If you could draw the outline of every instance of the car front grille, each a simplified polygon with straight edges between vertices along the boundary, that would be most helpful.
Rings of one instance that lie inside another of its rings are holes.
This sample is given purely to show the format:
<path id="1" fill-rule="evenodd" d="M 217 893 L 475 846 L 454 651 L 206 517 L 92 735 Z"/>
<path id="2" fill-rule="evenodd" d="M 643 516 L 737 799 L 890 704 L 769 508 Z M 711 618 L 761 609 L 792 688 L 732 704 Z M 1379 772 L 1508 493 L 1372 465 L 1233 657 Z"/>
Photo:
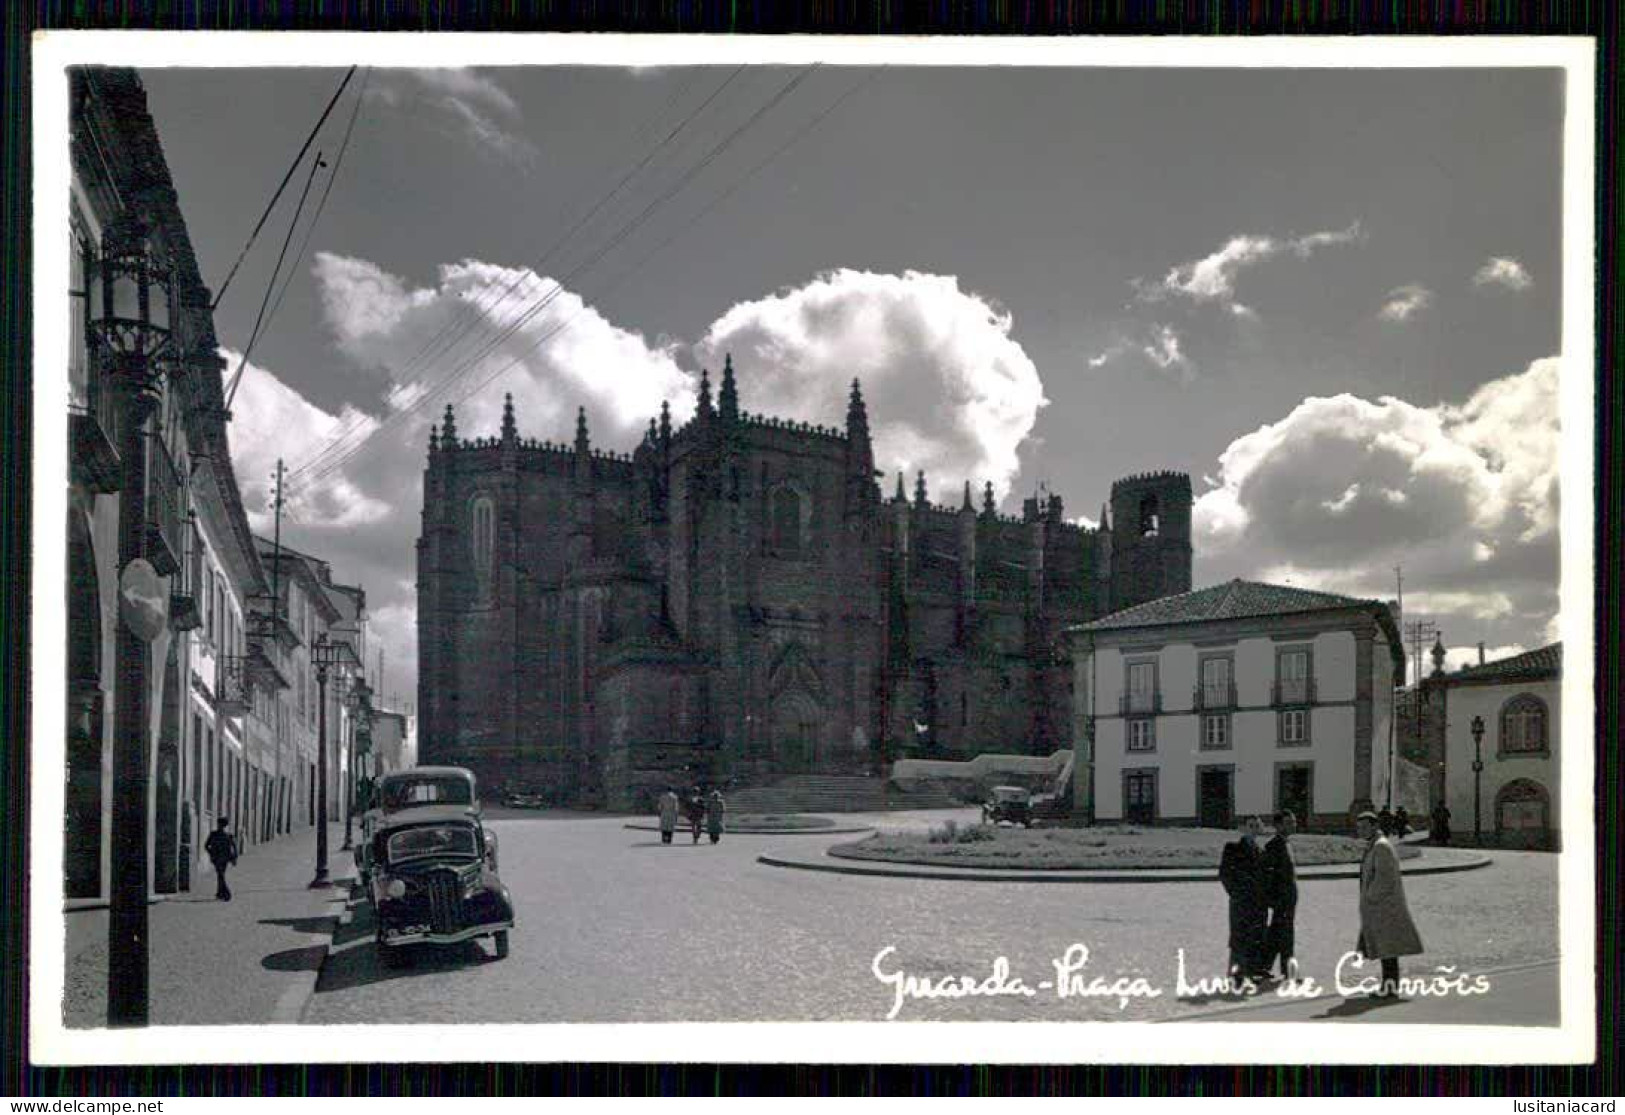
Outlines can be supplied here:
<path id="1" fill-rule="evenodd" d="M 456 873 L 449 871 L 434 871 L 425 880 L 425 887 L 428 899 L 430 927 L 433 932 L 440 933 L 452 932 L 460 928 L 461 916 L 460 887 Z"/>

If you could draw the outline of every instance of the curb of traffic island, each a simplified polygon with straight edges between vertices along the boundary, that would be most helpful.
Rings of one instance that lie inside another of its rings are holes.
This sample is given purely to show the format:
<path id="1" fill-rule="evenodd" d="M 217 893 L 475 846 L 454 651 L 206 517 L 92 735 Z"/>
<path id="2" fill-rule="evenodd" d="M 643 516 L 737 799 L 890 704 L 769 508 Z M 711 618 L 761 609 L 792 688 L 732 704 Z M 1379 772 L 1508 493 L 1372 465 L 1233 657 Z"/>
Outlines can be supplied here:
<path id="1" fill-rule="evenodd" d="M 272 1011 L 270 1022 L 274 1024 L 295 1024 L 301 1021 L 304 1012 L 313 996 L 333 947 L 333 942 L 337 932 L 351 921 L 355 904 L 354 880 L 343 879 L 332 882 L 333 894 L 324 901 L 329 907 L 336 906 L 342 907 L 325 915 L 333 919 L 332 928 L 327 932 L 319 962 L 311 970 L 297 973 L 297 981 L 283 991 Z"/>
<path id="2" fill-rule="evenodd" d="M 874 826 L 841 827 L 838 824 L 830 827 L 788 828 L 726 827 L 723 834 L 786 836 L 814 836 L 851 835 L 876 831 Z M 623 825 L 624 829 L 651 832 L 660 832 L 659 825 L 641 822 L 634 822 Z M 683 831 L 680 825 L 678 832 Z"/>
<path id="3" fill-rule="evenodd" d="M 829 856 L 827 851 L 822 859 L 796 858 L 787 855 L 759 854 L 756 862 L 773 867 L 861 876 L 980 882 L 1153 884 L 1160 883 L 1217 881 L 1217 870 L 1176 869 L 1054 870 L 931 866 L 876 860 L 862 860 Z M 1405 876 L 1453 873 L 1483 868 L 1492 862 L 1489 856 L 1475 855 L 1468 859 L 1402 868 Z M 1359 863 L 1300 868 L 1298 882 L 1357 878 L 1360 868 Z"/>

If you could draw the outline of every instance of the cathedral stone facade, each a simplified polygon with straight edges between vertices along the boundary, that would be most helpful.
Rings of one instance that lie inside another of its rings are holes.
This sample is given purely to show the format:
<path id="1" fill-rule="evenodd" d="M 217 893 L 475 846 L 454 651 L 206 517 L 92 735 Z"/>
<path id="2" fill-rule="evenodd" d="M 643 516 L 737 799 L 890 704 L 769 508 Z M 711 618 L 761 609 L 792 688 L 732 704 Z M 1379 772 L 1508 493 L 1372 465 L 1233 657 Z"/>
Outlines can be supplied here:
<path id="1" fill-rule="evenodd" d="M 844 430 L 768 418 L 742 412 L 730 360 L 715 401 L 703 375 L 694 420 L 674 430 L 666 406 L 630 455 L 593 449 L 584 410 L 572 446 L 520 438 L 510 398 L 499 437 L 460 439 L 451 407 L 430 439 L 418 557 L 420 762 L 468 765 L 491 790 L 510 782 L 545 788 L 560 802 L 639 808 L 668 784 L 704 779 L 763 785 L 789 773 L 873 773 L 904 754 L 965 758 L 985 751 L 1046 753 L 1071 745 L 1070 689 L 1061 633 L 1067 626 L 1191 587 L 1191 486 L 1184 474 L 1156 473 L 1117 481 L 1098 530 L 1065 521 L 1059 496 L 1027 499 L 1021 518 L 997 514 L 990 484 L 975 503 L 968 483 L 957 507 L 931 503 L 923 474 L 885 500 L 877 484 L 865 403 L 854 381 Z"/>

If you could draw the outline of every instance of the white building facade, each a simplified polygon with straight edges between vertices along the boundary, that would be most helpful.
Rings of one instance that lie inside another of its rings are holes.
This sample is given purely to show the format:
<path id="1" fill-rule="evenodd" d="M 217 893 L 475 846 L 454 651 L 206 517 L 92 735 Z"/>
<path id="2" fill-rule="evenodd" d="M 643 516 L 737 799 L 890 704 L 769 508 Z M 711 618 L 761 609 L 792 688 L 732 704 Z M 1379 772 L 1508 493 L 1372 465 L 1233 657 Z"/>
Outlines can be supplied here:
<path id="1" fill-rule="evenodd" d="M 1385 799 L 1391 770 L 1394 685 L 1403 678 L 1403 653 L 1391 609 L 1384 603 L 1254 582 L 1234 582 L 1162 599 L 1071 629 L 1078 762 L 1074 765 L 1075 811 L 1095 821 L 1232 827 L 1237 817 L 1291 809 L 1309 829 L 1337 831 L 1351 827 L 1353 814 Z"/>
<path id="2" fill-rule="evenodd" d="M 1561 846 L 1559 725 L 1561 721 L 1562 644 L 1554 644 L 1520 655 L 1428 679 L 1425 686 L 1429 699 L 1442 705 L 1445 802 L 1451 814 L 1452 838 L 1508 847 L 1557 849 Z"/>

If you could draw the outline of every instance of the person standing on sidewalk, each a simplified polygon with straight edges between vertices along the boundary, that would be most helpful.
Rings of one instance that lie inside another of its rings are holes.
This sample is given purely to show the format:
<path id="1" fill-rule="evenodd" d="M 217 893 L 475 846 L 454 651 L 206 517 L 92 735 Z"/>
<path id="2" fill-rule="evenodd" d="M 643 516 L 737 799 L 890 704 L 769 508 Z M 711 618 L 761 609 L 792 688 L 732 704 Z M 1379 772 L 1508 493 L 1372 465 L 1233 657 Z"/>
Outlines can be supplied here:
<path id="1" fill-rule="evenodd" d="M 676 793 L 669 787 L 659 800 L 658 807 L 659 823 L 662 843 L 668 845 L 672 843 L 677 821 L 679 803 Z"/>
<path id="2" fill-rule="evenodd" d="M 1360 930 L 1356 948 L 1362 957 L 1380 959 L 1382 969 L 1382 985 L 1377 997 L 1392 998 L 1398 995 L 1399 957 L 1422 954 L 1423 946 L 1405 899 L 1399 859 L 1393 844 L 1380 830 L 1379 815 L 1367 810 L 1357 817 L 1358 836 L 1368 843 L 1361 867 L 1359 901 Z"/>
<path id="3" fill-rule="evenodd" d="M 1298 897 L 1295 861 L 1290 845 L 1290 838 L 1298 828 L 1295 816 L 1290 810 L 1282 810 L 1274 816 L 1275 834 L 1264 848 L 1263 863 L 1267 899 L 1270 911 L 1264 968 L 1268 970 L 1279 958 L 1279 970 L 1283 980 L 1292 981 L 1295 977 L 1295 909 Z"/>
<path id="4" fill-rule="evenodd" d="M 706 816 L 707 830 L 711 844 L 715 844 L 719 842 L 724 830 L 725 803 L 720 789 L 714 789 L 707 800 Z"/>
<path id="5" fill-rule="evenodd" d="M 216 829 L 206 840 L 204 849 L 210 860 L 217 875 L 216 899 L 227 901 L 232 900 L 232 894 L 226 882 L 226 873 L 228 866 L 236 863 L 238 857 L 237 842 L 228 830 L 229 818 L 223 816 L 218 820 Z"/>
<path id="6" fill-rule="evenodd" d="M 1258 817 L 1249 817 L 1243 822 L 1241 838 L 1224 846 L 1218 875 L 1229 899 L 1229 969 L 1232 980 L 1258 980 L 1267 966 L 1265 939 L 1267 915 L 1261 852 L 1256 841 L 1263 828 Z"/>

